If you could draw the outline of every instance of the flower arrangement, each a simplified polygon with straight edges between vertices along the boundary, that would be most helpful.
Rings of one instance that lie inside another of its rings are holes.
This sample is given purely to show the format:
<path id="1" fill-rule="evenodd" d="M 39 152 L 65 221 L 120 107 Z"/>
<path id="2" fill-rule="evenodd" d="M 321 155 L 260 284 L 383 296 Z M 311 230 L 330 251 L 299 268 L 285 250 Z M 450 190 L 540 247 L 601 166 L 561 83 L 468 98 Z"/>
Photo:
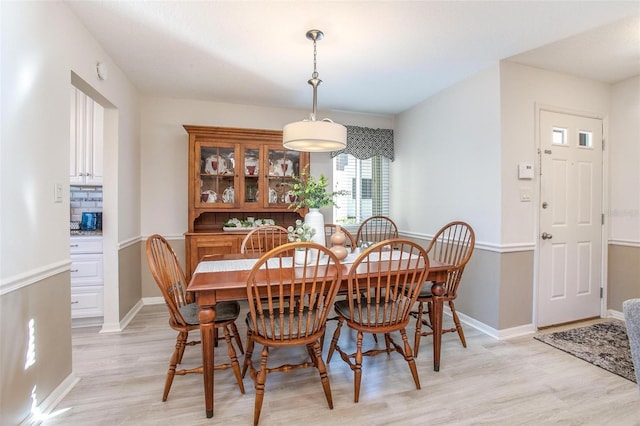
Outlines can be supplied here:
<path id="1" fill-rule="evenodd" d="M 303 242 L 310 241 L 317 231 L 301 220 L 299 219 L 294 223 L 296 224 L 295 229 L 292 225 L 287 228 L 288 232 L 288 242 Z"/>
<path id="2" fill-rule="evenodd" d="M 246 220 L 241 220 L 236 218 L 232 218 L 223 224 L 223 227 L 227 227 L 232 228 L 232 227 L 241 228 L 249 228 L 264 225 L 275 225 L 274 220 L 270 219 L 255 219 L 251 218 Z"/>
<path id="3" fill-rule="evenodd" d="M 338 195 L 347 195 L 348 191 L 342 191 L 330 192 L 327 190 L 328 180 L 322 173 L 317 181 L 313 176 L 308 173 L 308 166 L 301 171 L 300 176 L 292 175 L 293 182 L 290 193 L 294 196 L 294 201 L 288 206 L 296 211 L 303 207 L 314 208 L 318 208 L 326 206 L 335 205 L 334 197 Z"/>

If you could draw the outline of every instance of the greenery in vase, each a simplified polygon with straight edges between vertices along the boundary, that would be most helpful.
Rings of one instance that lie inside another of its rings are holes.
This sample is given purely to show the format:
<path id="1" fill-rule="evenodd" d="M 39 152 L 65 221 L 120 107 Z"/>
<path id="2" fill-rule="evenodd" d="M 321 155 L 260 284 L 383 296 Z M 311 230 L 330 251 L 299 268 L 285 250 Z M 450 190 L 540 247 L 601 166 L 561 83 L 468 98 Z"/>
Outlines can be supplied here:
<path id="1" fill-rule="evenodd" d="M 233 227 L 244 228 L 255 227 L 263 225 L 275 225 L 275 221 L 271 219 L 263 219 L 241 220 L 236 218 L 232 218 L 223 223 L 223 227 L 229 227 L 229 228 Z"/>
<path id="2" fill-rule="evenodd" d="M 328 180 L 322 173 L 317 181 L 313 176 L 308 173 L 308 166 L 301 171 L 300 176 L 292 175 L 293 183 L 291 189 L 291 193 L 294 197 L 294 201 L 288 206 L 295 211 L 305 207 L 312 208 L 319 208 L 332 205 L 335 205 L 334 197 L 338 195 L 347 195 L 348 191 L 340 191 L 330 192 L 327 190 Z"/>
<path id="3" fill-rule="evenodd" d="M 310 241 L 317 231 L 301 220 L 297 219 L 295 229 L 292 225 L 287 228 L 288 232 L 288 242 L 305 242 Z"/>

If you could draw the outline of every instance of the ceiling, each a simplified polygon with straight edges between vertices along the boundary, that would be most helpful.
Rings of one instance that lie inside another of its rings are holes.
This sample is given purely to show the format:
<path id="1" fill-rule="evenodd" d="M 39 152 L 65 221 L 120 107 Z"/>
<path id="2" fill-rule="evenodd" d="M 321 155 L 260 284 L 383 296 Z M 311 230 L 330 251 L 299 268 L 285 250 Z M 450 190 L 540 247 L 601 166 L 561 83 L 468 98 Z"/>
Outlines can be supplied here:
<path id="1" fill-rule="evenodd" d="M 317 69 L 323 82 L 318 89 L 318 110 L 323 111 L 346 111 L 379 114 L 397 114 L 444 89 L 503 59 L 610 83 L 640 74 L 640 1 L 332 1 L 110 1 L 68 1 L 70 7 L 142 94 L 149 96 L 195 99 L 262 106 L 311 109 L 312 89 L 307 83 L 313 70 L 313 43 L 304 36 L 308 29 L 321 29 L 326 35 L 317 45 Z"/>

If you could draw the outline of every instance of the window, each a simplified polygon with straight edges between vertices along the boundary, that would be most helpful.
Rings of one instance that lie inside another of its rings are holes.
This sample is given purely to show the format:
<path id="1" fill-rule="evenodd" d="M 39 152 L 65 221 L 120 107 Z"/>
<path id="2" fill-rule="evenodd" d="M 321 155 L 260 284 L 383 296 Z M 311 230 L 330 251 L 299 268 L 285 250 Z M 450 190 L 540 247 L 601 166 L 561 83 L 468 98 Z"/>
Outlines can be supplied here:
<path id="1" fill-rule="evenodd" d="M 387 157 L 377 156 L 364 160 L 360 160 L 349 154 L 342 153 L 333 158 L 333 173 L 334 191 L 346 190 L 349 195 L 339 196 L 335 198 L 336 205 L 333 211 L 334 222 L 345 225 L 361 223 L 365 219 L 374 215 L 389 215 L 389 197 L 390 161 Z"/>
<path id="2" fill-rule="evenodd" d="M 561 128 L 553 127 L 552 132 L 552 144 L 557 145 L 566 145 L 567 143 L 567 129 L 563 128 Z"/>
<path id="3" fill-rule="evenodd" d="M 592 133 L 588 131 L 579 131 L 578 134 L 578 146 L 581 147 L 587 147 L 591 148 L 592 146 Z"/>

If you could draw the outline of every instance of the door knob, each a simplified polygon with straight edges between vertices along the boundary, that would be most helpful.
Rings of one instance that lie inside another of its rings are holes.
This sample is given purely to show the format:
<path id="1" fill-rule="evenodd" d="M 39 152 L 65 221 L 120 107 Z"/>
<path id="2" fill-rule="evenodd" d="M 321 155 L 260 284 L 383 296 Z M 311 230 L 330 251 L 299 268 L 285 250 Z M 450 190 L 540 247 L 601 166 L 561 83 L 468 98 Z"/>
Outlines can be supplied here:
<path id="1" fill-rule="evenodd" d="M 549 234 L 545 232 L 543 232 L 541 236 L 542 239 L 545 240 L 550 239 L 552 238 L 552 234 Z"/>

